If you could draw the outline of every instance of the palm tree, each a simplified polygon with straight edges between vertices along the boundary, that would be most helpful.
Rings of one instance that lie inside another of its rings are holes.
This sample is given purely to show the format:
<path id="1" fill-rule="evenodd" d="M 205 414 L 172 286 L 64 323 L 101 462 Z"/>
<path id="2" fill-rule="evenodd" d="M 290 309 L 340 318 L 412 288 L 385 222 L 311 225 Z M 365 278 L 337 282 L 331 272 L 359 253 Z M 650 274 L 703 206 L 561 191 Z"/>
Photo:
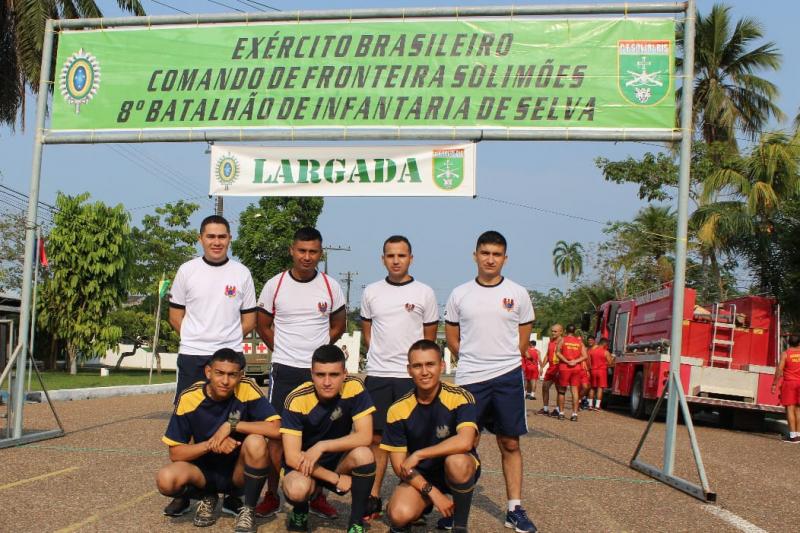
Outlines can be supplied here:
<path id="1" fill-rule="evenodd" d="M 12 0 L 0 0 L 0 125 L 15 126 L 18 116 L 24 128 L 25 95 L 27 90 L 35 94 L 38 90 L 38 85 L 46 19 L 94 18 L 104 16 L 94 0 L 30 0 L 25 2 Z M 146 15 L 140 0 L 117 0 L 117 4 L 122 11 L 139 15 Z"/>
<path id="2" fill-rule="evenodd" d="M 553 262 L 554 270 L 556 275 L 568 275 L 571 282 L 572 282 L 583 273 L 583 248 L 581 244 L 577 242 L 570 244 L 560 239 L 556 244 L 553 250 Z"/>
<path id="3" fill-rule="evenodd" d="M 695 215 L 700 239 L 709 242 L 716 241 L 724 249 L 743 251 L 750 260 L 761 282 L 762 289 L 769 289 L 767 280 L 771 278 L 770 252 L 771 244 L 780 228 L 775 223 L 775 217 L 784 201 L 800 198 L 800 130 L 791 135 L 782 132 L 764 133 L 747 156 L 723 166 L 705 180 L 701 199 L 721 196 L 724 200 L 709 204 Z"/>
<path id="4" fill-rule="evenodd" d="M 716 3 L 707 17 L 697 13 L 695 46 L 693 123 L 700 131 L 703 139 L 709 143 L 719 141 L 735 143 L 735 130 L 740 129 L 749 139 L 755 139 L 771 117 L 782 120 L 784 115 L 776 104 L 778 91 L 775 85 L 754 73 L 761 70 L 778 70 L 781 64 L 782 57 L 774 42 L 767 42 L 753 49 L 753 43 L 763 38 L 763 27 L 757 20 L 747 17 L 740 19 L 733 25 L 730 14 L 731 7 Z M 677 42 L 679 49 L 683 50 L 683 27 L 679 26 Z M 677 68 L 682 71 L 682 59 L 678 57 Z M 681 90 L 677 94 L 679 104 Z"/>

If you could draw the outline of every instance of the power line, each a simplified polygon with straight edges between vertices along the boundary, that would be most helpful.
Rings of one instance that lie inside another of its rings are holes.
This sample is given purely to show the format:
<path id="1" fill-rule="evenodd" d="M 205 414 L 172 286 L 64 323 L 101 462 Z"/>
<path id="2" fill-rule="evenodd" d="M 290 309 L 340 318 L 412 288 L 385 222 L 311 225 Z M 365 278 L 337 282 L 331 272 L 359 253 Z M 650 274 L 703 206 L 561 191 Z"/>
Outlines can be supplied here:
<path id="1" fill-rule="evenodd" d="M 188 15 L 190 15 L 190 13 L 177 8 L 171 5 L 164 2 L 162 2 L 158 0 L 150 0 L 152 1 L 156 4 L 163 6 L 178 12 Z"/>
<path id="2" fill-rule="evenodd" d="M 243 13 L 244 11 L 240 9 L 227 5 L 221 2 L 219 2 L 215 0 L 206 0 L 209 2 L 235 11 Z"/>
<path id="3" fill-rule="evenodd" d="M 604 226 L 607 222 L 602 221 L 568 213 L 558 211 L 550 209 L 542 208 L 521 203 L 498 199 L 496 198 L 484 196 L 477 196 L 477 198 L 492 201 L 502 204 L 515 206 L 550 214 L 574 219 L 599 224 Z"/>
<path id="4" fill-rule="evenodd" d="M 267 4 L 254 0 L 247 0 L 246 4 L 255 4 L 255 6 L 260 6 L 269 10 L 280 12 L 282 10 Z M 238 0 L 239 2 L 244 4 L 245 2 L 242 0 Z"/>

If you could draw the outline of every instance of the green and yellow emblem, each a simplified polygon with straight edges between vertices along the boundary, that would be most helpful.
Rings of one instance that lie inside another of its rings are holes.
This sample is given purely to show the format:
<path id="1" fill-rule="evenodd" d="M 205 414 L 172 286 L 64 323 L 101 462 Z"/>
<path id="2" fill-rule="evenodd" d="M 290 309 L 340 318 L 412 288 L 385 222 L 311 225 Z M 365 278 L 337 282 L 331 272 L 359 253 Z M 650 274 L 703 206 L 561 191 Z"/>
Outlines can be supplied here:
<path id="1" fill-rule="evenodd" d="M 230 185 L 234 183 L 238 177 L 240 172 L 238 160 L 229 153 L 220 157 L 217 161 L 215 168 L 215 174 L 218 182 L 223 185 L 225 190 L 229 189 Z"/>
<path id="2" fill-rule="evenodd" d="M 666 40 L 631 40 L 618 42 L 618 87 L 625 98 L 633 104 L 646 106 L 653 105 L 659 102 L 670 92 L 671 82 L 671 42 Z"/>
<path id="3" fill-rule="evenodd" d="M 442 150 L 433 150 L 432 165 L 433 163 L 433 175 L 434 183 L 440 188 L 446 190 L 453 190 L 459 187 L 463 181 L 464 177 L 464 149 L 444 149 Z"/>
<path id="4" fill-rule="evenodd" d="M 60 88 L 62 96 L 67 103 L 74 105 L 76 114 L 80 113 L 80 106 L 88 103 L 96 94 L 99 88 L 100 78 L 100 65 L 95 57 L 82 48 L 69 57 L 62 67 L 60 75 Z"/>

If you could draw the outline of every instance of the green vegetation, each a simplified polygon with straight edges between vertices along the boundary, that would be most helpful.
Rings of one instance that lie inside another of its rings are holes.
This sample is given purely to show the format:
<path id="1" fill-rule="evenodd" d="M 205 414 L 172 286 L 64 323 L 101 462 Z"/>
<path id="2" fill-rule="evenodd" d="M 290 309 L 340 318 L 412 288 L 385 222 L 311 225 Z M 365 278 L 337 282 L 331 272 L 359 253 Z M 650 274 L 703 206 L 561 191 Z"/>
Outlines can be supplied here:
<path id="1" fill-rule="evenodd" d="M 73 375 L 58 371 L 42 371 L 42 378 L 48 390 L 101 387 L 127 385 L 143 385 L 148 383 L 149 372 L 145 370 L 131 370 L 125 369 L 117 371 L 111 370 L 108 377 L 100 377 L 100 370 L 96 368 L 81 368 Z M 152 377 L 152 384 L 176 382 L 175 371 L 163 371 L 159 376 L 154 369 Z M 31 390 L 42 390 L 34 375 L 31 380 Z"/>

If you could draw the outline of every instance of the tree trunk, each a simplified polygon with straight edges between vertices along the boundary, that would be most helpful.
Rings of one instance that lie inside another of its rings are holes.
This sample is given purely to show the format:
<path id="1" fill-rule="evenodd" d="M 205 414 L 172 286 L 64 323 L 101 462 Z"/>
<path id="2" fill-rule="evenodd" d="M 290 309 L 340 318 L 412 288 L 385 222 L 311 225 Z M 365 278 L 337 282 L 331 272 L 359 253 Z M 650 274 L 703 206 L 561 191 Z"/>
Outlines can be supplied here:
<path id="1" fill-rule="evenodd" d="M 77 355 L 76 351 L 72 345 L 68 344 L 67 348 L 69 373 L 72 375 L 77 375 Z"/>
<path id="2" fill-rule="evenodd" d="M 51 336 L 50 341 L 50 347 L 48 355 L 47 366 L 48 370 L 56 370 L 57 360 L 58 345 L 58 341 L 55 336 Z"/>
<path id="3" fill-rule="evenodd" d="M 157 366 L 157 374 L 161 376 L 162 370 L 162 363 L 160 354 L 156 350 L 155 354 Z"/>
<path id="4" fill-rule="evenodd" d="M 721 274 L 716 254 L 716 252 L 712 249 L 709 254 L 709 259 L 713 281 L 715 283 L 718 292 L 717 297 L 717 301 L 721 301 L 725 299 L 725 291 Z"/>

